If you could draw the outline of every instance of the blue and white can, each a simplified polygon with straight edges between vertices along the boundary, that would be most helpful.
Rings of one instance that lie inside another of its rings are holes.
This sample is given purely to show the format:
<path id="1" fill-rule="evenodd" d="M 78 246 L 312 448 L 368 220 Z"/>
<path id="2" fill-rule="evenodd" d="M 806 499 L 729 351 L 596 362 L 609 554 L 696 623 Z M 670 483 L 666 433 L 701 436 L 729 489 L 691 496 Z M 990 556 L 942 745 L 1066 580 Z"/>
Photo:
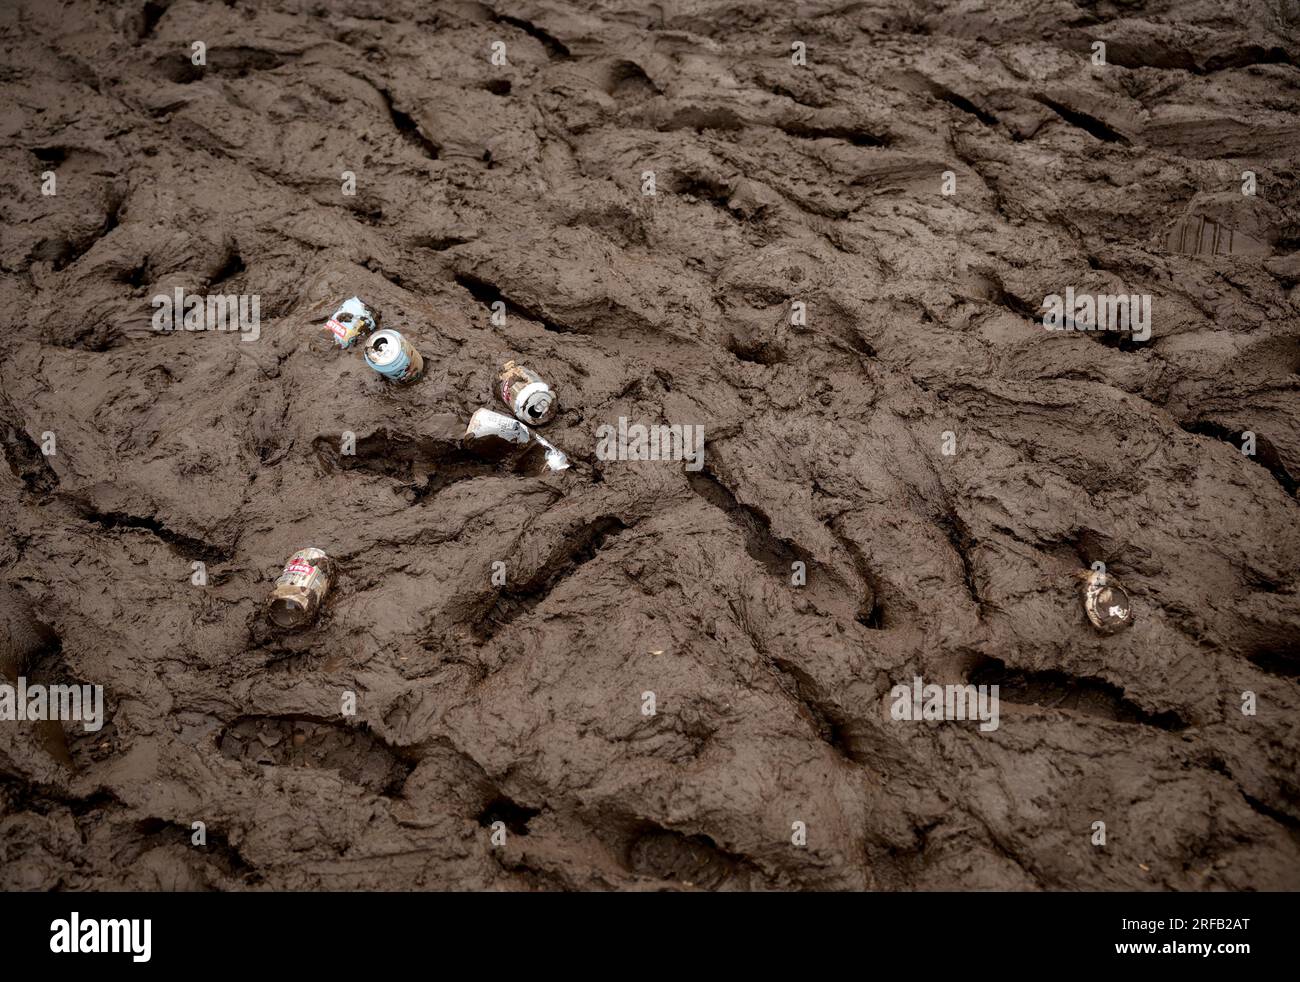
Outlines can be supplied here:
<path id="1" fill-rule="evenodd" d="M 368 306 L 356 296 L 345 301 L 331 317 L 327 323 L 327 327 L 335 342 L 342 348 L 348 348 L 356 338 L 374 331 L 377 326 L 377 318 Z"/>
<path id="2" fill-rule="evenodd" d="M 364 351 L 364 358 L 368 365 L 387 379 L 398 384 L 406 384 L 417 380 L 423 374 L 423 358 L 398 331 L 386 329 L 374 333 L 367 342 Z"/>

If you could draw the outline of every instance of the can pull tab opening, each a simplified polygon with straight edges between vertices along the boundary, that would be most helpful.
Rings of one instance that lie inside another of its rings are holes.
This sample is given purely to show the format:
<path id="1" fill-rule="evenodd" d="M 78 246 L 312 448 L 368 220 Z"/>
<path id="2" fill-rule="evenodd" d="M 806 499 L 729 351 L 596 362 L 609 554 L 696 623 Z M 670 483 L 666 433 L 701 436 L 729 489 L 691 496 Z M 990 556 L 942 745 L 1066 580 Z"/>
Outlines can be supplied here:
<path id="1" fill-rule="evenodd" d="M 291 599 L 280 598 L 273 602 L 270 609 L 270 618 L 278 627 L 285 628 L 295 627 L 306 621 L 307 605 Z"/>

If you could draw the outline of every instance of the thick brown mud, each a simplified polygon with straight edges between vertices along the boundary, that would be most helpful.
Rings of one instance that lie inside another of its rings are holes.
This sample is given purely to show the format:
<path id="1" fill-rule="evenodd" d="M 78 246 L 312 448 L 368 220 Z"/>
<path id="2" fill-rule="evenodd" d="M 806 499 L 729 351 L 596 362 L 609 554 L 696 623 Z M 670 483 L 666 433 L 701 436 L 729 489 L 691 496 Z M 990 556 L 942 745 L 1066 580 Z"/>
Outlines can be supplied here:
<path id="1" fill-rule="evenodd" d="M 0 721 L 0 886 L 10 889 L 1297 889 L 1300 871 L 1300 8 L 1278 3 L 962 3 L 151 2 L 3 5 L 0 489 L 4 677 L 104 686 L 103 729 Z M 571 456 L 570 470 L 548 475 L 479 460 L 458 439 L 510 357 L 541 372 L 563 403 L 544 435 Z M 359 357 L 312 341 L 338 303 L 358 294 L 423 353 L 426 377 L 405 389 L 387 386 Z M 309 545 L 337 559 L 340 576 L 314 629 L 290 636 L 268 626 L 263 605 L 285 558 Z M 1000 686 L 1000 726 L 891 719 L 890 690 L 914 679 Z M 1045 331 L 1040 304 L 1063 291 L 1151 296 L 1151 335 Z M 260 333 L 154 331 L 152 297 L 175 290 L 260 297 Z M 704 465 L 601 459 L 597 428 L 628 422 L 703 426 Z M 1087 624 L 1075 575 L 1100 560 L 1133 597 L 1134 626 L 1104 637 Z"/>

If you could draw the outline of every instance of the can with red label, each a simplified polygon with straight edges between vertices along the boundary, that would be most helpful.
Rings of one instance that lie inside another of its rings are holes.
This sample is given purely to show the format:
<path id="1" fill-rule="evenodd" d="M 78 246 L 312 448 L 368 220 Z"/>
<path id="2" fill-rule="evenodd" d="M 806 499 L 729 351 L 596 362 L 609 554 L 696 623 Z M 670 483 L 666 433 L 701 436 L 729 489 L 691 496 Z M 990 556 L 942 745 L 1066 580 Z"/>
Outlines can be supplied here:
<path id="1" fill-rule="evenodd" d="M 554 390 L 535 372 L 511 360 L 505 363 L 498 378 L 500 398 L 511 410 L 518 420 L 533 426 L 545 424 L 555 416 L 558 406 Z"/>
<path id="2" fill-rule="evenodd" d="M 326 325 L 330 336 L 342 348 L 348 348 L 356 338 L 374 331 L 378 323 L 378 319 L 372 310 L 356 296 L 345 301 L 330 318 Z"/>
<path id="3" fill-rule="evenodd" d="M 332 562 L 323 550 L 309 547 L 296 552 L 289 558 L 275 584 L 268 607 L 268 617 L 275 626 L 287 629 L 298 629 L 306 626 L 316 617 L 331 583 Z"/>

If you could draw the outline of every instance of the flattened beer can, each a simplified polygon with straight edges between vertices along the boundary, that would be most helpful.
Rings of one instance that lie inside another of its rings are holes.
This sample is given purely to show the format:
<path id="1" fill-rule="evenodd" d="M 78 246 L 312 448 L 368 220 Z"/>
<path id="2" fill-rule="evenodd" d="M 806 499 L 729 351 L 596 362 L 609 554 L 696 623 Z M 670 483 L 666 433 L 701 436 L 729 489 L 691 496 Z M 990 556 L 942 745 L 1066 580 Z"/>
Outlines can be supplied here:
<path id="1" fill-rule="evenodd" d="M 377 319 L 372 311 L 357 297 L 352 297 L 344 302 L 328 321 L 327 326 L 337 344 L 343 348 L 349 347 L 356 338 L 364 334 L 369 334 L 377 328 Z"/>
<path id="2" fill-rule="evenodd" d="M 289 629 L 302 628 L 311 622 L 318 613 L 331 582 L 331 562 L 323 550 L 309 547 L 295 552 L 288 560 L 275 584 L 268 607 L 268 618 L 278 627 Z"/>
<path id="3" fill-rule="evenodd" d="M 484 449 L 504 444 L 525 445 L 529 443 L 530 435 L 528 428 L 518 421 L 491 409 L 481 408 L 472 415 L 464 436 L 465 441 Z"/>
<path id="4" fill-rule="evenodd" d="M 570 466 L 567 456 L 539 435 L 530 431 L 526 425 L 506 415 L 487 408 L 481 408 L 472 415 L 463 439 L 465 445 L 481 456 L 491 460 L 496 460 L 528 453 L 534 445 L 544 451 L 545 467 L 552 471 L 562 471 Z"/>
<path id="5" fill-rule="evenodd" d="M 505 363 L 499 376 L 499 392 L 502 400 L 519 420 L 530 425 L 541 425 L 550 421 L 556 414 L 558 407 L 555 392 L 536 373 L 512 360 Z"/>
<path id="6" fill-rule="evenodd" d="M 384 329 L 371 336 L 364 349 L 365 362 L 373 369 L 389 380 L 398 384 L 406 384 L 418 380 L 423 372 L 423 358 L 397 330 Z"/>

